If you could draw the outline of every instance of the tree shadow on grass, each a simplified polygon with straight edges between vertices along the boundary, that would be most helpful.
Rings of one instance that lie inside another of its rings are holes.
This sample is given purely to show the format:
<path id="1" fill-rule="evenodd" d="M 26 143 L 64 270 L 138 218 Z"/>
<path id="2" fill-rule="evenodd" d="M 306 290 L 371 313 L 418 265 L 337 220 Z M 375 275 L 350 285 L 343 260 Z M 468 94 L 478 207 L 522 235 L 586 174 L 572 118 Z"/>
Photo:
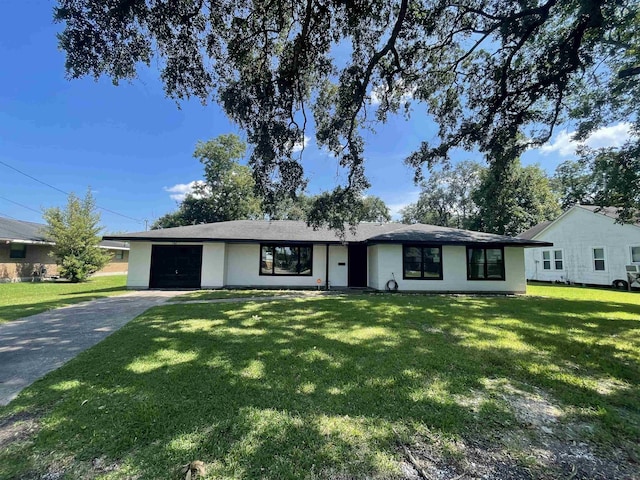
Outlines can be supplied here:
<path id="1" fill-rule="evenodd" d="M 297 300 L 288 302 L 171 306 L 151 310 L 108 339 L 34 385 L 4 410 L 4 414 L 36 408 L 46 410 L 47 424 L 41 430 L 31 453 L 55 451 L 81 461 L 103 456 L 126 463 L 144 478 L 168 477 L 167 470 L 197 458 L 206 461 L 215 476 L 298 478 L 311 474 L 364 476 L 391 474 L 397 454 L 395 430 L 410 433 L 421 427 L 446 437 L 462 437 L 487 428 L 507 428 L 516 420 L 508 415 L 496 424 L 490 396 L 484 399 L 487 378 L 500 378 L 547 388 L 567 406 L 604 408 L 615 424 L 615 407 L 626 407 L 638 420 L 637 401 L 627 402 L 619 392 L 607 395 L 557 373 L 557 368 L 571 370 L 572 363 L 584 364 L 584 371 L 571 373 L 576 377 L 614 376 L 631 384 L 625 394 L 638 396 L 638 363 L 621 361 L 619 348 L 589 339 L 625 335 L 639 326 L 637 320 L 608 320 L 606 316 L 620 310 L 615 303 L 517 299 L 432 297 L 426 298 L 396 297 Z M 586 331 L 583 345 L 575 345 L 570 329 Z M 38 458 L 18 448 L 7 458 Z M 43 467 L 32 463 L 17 468 L 38 470 Z M 639 308 L 624 306 L 632 314 L 640 313 Z"/>

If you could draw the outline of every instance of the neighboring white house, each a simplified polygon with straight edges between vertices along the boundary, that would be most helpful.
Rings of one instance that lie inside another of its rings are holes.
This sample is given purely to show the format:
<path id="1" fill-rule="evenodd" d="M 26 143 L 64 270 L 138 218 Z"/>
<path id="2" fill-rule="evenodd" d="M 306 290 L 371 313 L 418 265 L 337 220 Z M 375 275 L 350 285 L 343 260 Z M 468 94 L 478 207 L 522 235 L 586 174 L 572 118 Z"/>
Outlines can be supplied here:
<path id="1" fill-rule="evenodd" d="M 626 287 L 626 265 L 640 265 L 640 224 L 622 224 L 617 222 L 616 208 L 579 205 L 575 205 L 555 220 L 539 224 L 519 235 L 518 238 L 553 243 L 553 247 L 542 247 L 527 249 L 525 254 L 526 278 L 530 280 L 551 281 L 600 285 L 612 285 L 618 287 Z"/>
<path id="2" fill-rule="evenodd" d="M 341 241 L 332 230 L 310 228 L 302 221 L 255 221 L 245 220 L 179 227 L 107 237 L 111 240 L 125 240 L 130 242 L 128 288 L 220 288 L 227 287 L 290 288 L 368 288 L 385 290 L 394 278 L 400 291 L 521 293 L 525 291 L 524 250 L 527 246 L 551 246 L 549 243 L 429 225 L 418 225 L 361 223 L 354 234 L 347 230 L 346 237 Z"/>

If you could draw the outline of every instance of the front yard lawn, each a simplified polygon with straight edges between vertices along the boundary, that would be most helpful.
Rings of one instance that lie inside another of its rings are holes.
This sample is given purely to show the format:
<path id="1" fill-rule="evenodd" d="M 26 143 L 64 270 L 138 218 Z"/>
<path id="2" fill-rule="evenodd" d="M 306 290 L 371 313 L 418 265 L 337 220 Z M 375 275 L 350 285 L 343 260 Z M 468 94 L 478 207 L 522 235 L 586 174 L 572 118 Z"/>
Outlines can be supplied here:
<path id="1" fill-rule="evenodd" d="M 539 290 L 535 287 L 531 296 L 517 298 L 395 295 L 320 297 L 257 302 L 172 305 L 151 309 L 93 348 L 34 384 L 0 412 L 0 478 L 184 478 L 179 466 L 197 460 L 204 462 L 208 478 L 340 479 L 353 478 L 419 478 L 411 459 L 431 478 L 637 478 L 640 445 L 640 295 L 620 293 L 613 296 L 556 288 Z"/>
<path id="2" fill-rule="evenodd" d="M 88 300 L 126 293 L 126 275 L 92 277 L 89 281 L 82 283 L 74 283 L 63 281 L 58 281 L 11 283 L 0 283 L 0 324 L 26 316 Z"/>

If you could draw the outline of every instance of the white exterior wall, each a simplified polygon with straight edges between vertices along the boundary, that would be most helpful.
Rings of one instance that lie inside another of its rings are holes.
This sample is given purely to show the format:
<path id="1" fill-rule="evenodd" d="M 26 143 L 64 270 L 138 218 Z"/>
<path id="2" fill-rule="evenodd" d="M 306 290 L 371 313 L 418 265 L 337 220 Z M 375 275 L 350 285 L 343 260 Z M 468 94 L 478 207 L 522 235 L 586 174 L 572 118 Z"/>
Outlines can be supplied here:
<path id="1" fill-rule="evenodd" d="M 225 284 L 225 263 L 226 243 L 204 243 L 203 248 L 201 279 L 201 284 L 202 288 L 222 288 Z"/>
<path id="2" fill-rule="evenodd" d="M 341 245 L 330 245 L 329 250 L 329 276 L 330 288 L 348 287 L 348 247 Z M 315 258 L 315 249 L 314 251 L 314 260 Z M 345 265 L 338 265 L 342 263 Z"/>
<path id="3" fill-rule="evenodd" d="M 380 278 L 378 266 L 378 258 L 379 256 L 378 245 L 373 245 L 368 247 L 368 287 L 379 290 L 384 289 L 385 284 L 380 284 Z"/>
<path id="4" fill-rule="evenodd" d="M 640 246 L 640 226 L 617 224 L 612 218 L 577 207 L 573 207 L 554 223 L 534 239 L 554 243 L 553 247 L 528 248 L 525 256 L 526 278 L 532 280 L 569 282 L 604 285 L 611 285 L 614 280 L 626 280 L 625 265 L 631 264 L 631 246 Z M 595 271 L 592 248 L 605 248 L 605 271 Z M 563 250 L 563 270 L 554 270 L 553 250 Z M 544 270 L 542 254 L 546 250 L 551 251 L 552 270 Z"/>
<path id="5" fill-rule="evenodd" d="M 403 280 L 403 253 L 401 244 L 379 244 L 369 248 L 369 261 L 370 269 L 369 286 L 380 290 L 384 289 L 387 281 L 392 279 L 393 272 L 400 291 L 468 292 L 494 292 L 525 293 L 526 285 L 524 265 L 524 247 L 504 247 L 505 267 L 505 281 L 499 281 L 467 280 L 466 246 L 442 246 L 443 280 Z M 370 268 L 377 263 L 377 269 Z"/>
<path id="6" fill-rule="evenodd" d="M 277 287 L 318 287 L 317 279 L 321 281 L 320 285 L 324 288 L 326 278 L 326 245 L 322 244 L 313 245 L 312 276 L 279 276 L 259 275 L 260 261 L 260 244 L 226 244 L 226 279 L 225 286 L 254 286 Z M 335 285 L 330 276 L 331 285 Z"/>
<path id="7" fill-rule="evenodd" d="M 130 245 L 127 282 L 127 288 L 138 289 L 149 289 L 151 253 L 151 242 L 143 242 L 131 241 Z"/>

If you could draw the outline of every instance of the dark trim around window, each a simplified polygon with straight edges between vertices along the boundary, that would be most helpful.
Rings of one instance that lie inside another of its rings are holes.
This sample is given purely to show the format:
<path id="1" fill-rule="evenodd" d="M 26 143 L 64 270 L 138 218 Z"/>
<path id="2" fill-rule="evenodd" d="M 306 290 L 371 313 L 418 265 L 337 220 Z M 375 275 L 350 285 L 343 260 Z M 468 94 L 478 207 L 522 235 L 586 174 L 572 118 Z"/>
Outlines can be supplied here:
<path id="1" fill-rule="evenodd" d="M 466 251 L 467 280 L 472 281 L 506 281 L 505 270 L 505 260 L 504 249 L 502 246 L 488 247 L 479 247 L 467 246 Z M 469 252 L 473 250 L 483 250 L 483 262 L 473 262 L 473 265 L 477 265 L 478 267 L 482 267 L 482 271 L 483 277 L 477 277 L 473 275 L 472 262 L 470 262 L 470 256 Z M 501 254 L 501 263 L 493 263 L 487 262 L 487 250 L 500 250 Z M 493 265 L 500 266 L 500 277 L 489 278 L 489 265 Z"/>
<path id="2" fill-rule="evenodd" d="M 443 280 L 443 268 L 442 245 L 409 244 L 403 244 L 402 256 L 403 266 L 403 280 Z M 407 268 L 406 251 L 410 248 L 416 248 L 420 249 L 420 276 L 407 276 Z M 425 276 L 425 249 L 438 249 L 439 265 L 438 276 Z"/>
<path id="3" fill-rule="evenodd" d="M 11 243 L 10 248 L 9 259 L 25 259 L 27 254 L 27 245 L 19 243 Z M 15 248 L 19 246 L 21 248 Z"/>
<path id="4" fill-rule="evenodd" d="M 305 245 L 286 243 L 269 243 L 267 244 L 260 244 L 259 257 L 259 276 L 313 276 L 313 245 Z M 296 259 L 295 263 L 296 267 L 296 272 L 286 273 L 277 273 L 276 270 L 275 248 L 288 248 L 295 252 Z M 304 248 L 309 250 L 308 265 L 308 273 L 300 273 L 301 269 L 303 265 L 301 256 L 301 252 Z M 263 250 L 266 248 L 272 248 L 271 266 L 267 262 L 263 262 Z"/>

